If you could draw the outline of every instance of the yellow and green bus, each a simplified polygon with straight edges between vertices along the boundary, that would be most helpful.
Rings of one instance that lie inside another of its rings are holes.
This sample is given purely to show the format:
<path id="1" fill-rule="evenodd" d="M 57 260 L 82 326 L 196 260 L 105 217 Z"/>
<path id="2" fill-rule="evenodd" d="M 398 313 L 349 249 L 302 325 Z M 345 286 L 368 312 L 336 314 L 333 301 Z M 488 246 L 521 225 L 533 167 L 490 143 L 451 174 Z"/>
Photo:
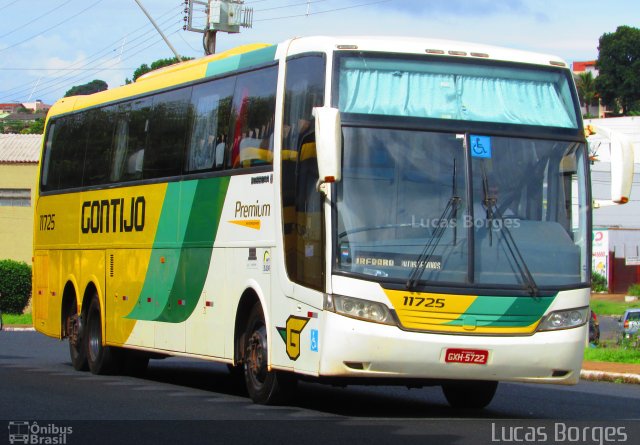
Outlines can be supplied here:
<path id="1" fill-rule="evenodd" d="M 363 37 L 306 37 L 274 45 L 251 45 L 151 72 L 130 85 L 87 96 L 63 98 L 54 105 L 47 118 L 35 211 L 33 308 L 35 329 L 49 336 L 68 339 L 73 367 L 99 374 L 144 371 L 151 357 L 182 356 L 227 363 L 233 373 L 243 374 L 251 398 L 257 403 L 279 403 L 291 395 L 298 379 L 337 383 L 441 385 L 451 405 L 482 408 L 491 401 L 499 380 L 570 384 L 577 382 L 587 330 L 590 277 L 590 218 L 589 165 L 579 106 L 571 73 L 557 57 L 464 43 L 422 39 Z"/>

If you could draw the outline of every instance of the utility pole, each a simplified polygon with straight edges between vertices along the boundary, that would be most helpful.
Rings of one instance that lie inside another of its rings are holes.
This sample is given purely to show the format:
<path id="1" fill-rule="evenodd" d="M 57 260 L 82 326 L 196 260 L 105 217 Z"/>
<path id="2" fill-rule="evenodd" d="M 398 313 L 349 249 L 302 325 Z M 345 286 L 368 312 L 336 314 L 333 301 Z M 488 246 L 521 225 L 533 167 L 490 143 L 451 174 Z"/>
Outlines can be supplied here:
<path id="1" fill-rule="evenodd" d="M 179 62 L 182 62 L 182 58 L 159 27 L 155 21 L 142 4 L 139 0 L 135 0 L 138 5 L 153 25 L 174 54 L 176 58 Z"/>
<path id="2" fill-rule="evenodd" d="M 239 33 L 241 27 L 252 28 L 253 9 L 244 7 L 244 0 L 185 0 L 184 19 L 185 24 L 183 29 L 186 30 L 203 33 L 203 44 L 204 50 L 207 55 L 215 53 L 217 34 L 220 31 L 230 33 Z M 206 24 L 198 26 L 194 22 L 194 16 L 198 13 L 206 16 Z"/>

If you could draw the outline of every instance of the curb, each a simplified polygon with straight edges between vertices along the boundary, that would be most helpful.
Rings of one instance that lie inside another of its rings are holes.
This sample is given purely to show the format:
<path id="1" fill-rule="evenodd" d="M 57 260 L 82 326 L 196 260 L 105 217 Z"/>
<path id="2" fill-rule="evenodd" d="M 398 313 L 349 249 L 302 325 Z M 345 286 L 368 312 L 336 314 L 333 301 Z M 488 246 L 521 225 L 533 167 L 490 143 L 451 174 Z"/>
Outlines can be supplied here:
<path id="1" fill-rule="evenodd" d="M 580 375 L 581 379 L 585 380 L 594 381 L 620 382 L 625 383 L 636 384 L 640 384 L 640 374 L 624 373 L 619 373 L 599 371 L 584 370 L 582 369 Z"/>
<path id="2" fill-rule="evenodd" d="M 1 331 L 14 332 L 35 332 L 35 329 L 32 327 L 25 327 L 3 326 L 1 330 Z"/>

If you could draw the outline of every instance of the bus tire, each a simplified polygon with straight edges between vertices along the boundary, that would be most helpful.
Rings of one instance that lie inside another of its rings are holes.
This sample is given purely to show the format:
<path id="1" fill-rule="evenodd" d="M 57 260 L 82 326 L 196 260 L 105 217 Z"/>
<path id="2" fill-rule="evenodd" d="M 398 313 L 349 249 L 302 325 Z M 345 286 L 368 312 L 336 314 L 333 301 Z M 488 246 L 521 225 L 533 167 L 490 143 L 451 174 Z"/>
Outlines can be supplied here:
<path id="1" fill-rule="evenodd" d="M 69 343 L 69 347 L 71 362 L 74 369 L 78 371 L 86 371 L 90 369 L 87 360 L 86 349 L 82 334 L 81 320 L 78 316 L 77 311 L 77 306 L 73 303 L 72 313 L 69 314 L 66 321 L 67 332 Z"/>
<path id="2" fill-rule="evenodd" d="M 112 347 L 102 345 L 102 329 L 100 305 L 97 293 L 91 299 L 86 318 L 86 324 L 84 330 L 84 342 L 89 369 L 92 373 L 101 375 L 112 374 L 119 372 L 122 359 L 121 355 L 122 351 Z"/>
<path id="3" fill-rule="evenodd" d="M 443 384 L 442 388 L 444 395 L 451 407 L 458 409 L 472 409 L 476 410 L 484 408 L 490 404 L 496 392 L 499 383 L 495 381 L 456 381 L 449 383 Z"/>
<path id="4" fill-rule="evenodd" d="M 248 320 L 245 338 L 243 363 L 245 384 L 250 397 L 255 403 L 269 405 L 283 404 L 290 400 L 294 394 L 297 382 L 293 374 L 273 370 L 269 371 L 267 367 L 268 361 L 268 352 L 267 331 L 261 306 L 257 303 L 251 310 Z"/>

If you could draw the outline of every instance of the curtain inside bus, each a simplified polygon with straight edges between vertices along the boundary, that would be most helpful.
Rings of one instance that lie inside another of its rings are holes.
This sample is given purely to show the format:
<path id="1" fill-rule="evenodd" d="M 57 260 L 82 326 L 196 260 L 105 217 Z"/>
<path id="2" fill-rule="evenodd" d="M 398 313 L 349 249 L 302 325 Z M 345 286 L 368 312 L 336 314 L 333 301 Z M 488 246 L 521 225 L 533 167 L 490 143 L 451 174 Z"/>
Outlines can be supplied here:
<path id="1" fill-rule="evenodd" d="M 570 128 L 578 128 L 569 86 L 566 76 L 561 73 L 517 67 L 492 67 L 470 64 L 408 60 L 395 60 L 369 57 L 345 58 L 341 59 L 339 108 L 342 112 L 461 120 Z"/>

